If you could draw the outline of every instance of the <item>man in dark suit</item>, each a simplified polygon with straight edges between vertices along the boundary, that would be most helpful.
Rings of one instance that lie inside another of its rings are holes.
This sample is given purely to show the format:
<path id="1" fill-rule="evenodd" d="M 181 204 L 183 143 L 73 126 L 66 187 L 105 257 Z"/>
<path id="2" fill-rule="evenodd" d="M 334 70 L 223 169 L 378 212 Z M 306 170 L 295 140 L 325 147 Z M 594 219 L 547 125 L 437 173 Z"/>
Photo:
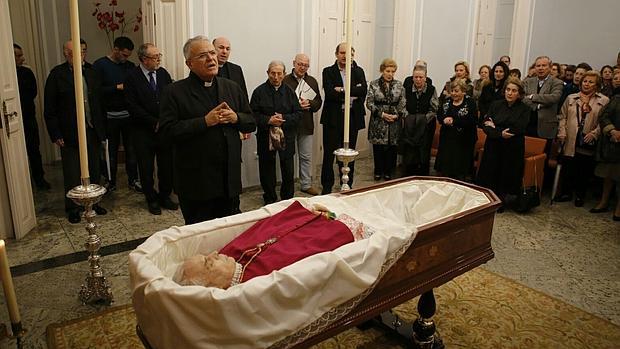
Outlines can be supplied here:
<path id="1" fill-rule="evenodd" d="M 333 164 L 334 160 L 334 151 L 343 146 L 344 130 L 344 91 L 346 56 L 346 43 L 342 43 L 337 46 L 335 51 L 336 61 L 333 65 L 323 69 L 322 76 L 325 99 L 320 122 L 323 126 L 323 160 L 321 173 L 322 195 L 331 193 L 334 182 Z M 365 113 L 364 102 L 367 91 L 367 84 L 363 69 L 353 61 L 351 67 L 351 85 L 350 89 L 351 103 L 349 138 L 349 148 L 355 149 L 358 131 L 365 128 Z M 354 162 L 349 163 L 350 170 L 348 183 L 351 188 L 354 176 Z M 351 47 L 351 60 L 354 55 L 354 49 Z M 342 163 L 338 162 L 340 173 L 342 168 Z"/>
<path id="2" fill-rule="evenodd" d="M 41 156 L 39 148 L 40 144 L 38 126 L 36 118 L 35 105 L 34 100 L 37 95 L 37 82 L 32 70 L 23 65 L 25 61 L 22 49 L 19 45 L 13 43 L 17 77 L 19 88 L 20 98 L 20 102 L 23 118 L 24 130 L 26 147 L 31 173 L 37 188 L 45 190 L 50 189 L 50 185 L 45 179 Z"/>
<path id="3" fill-rule="evenodd" d="M 231 49 L 230 41 L 224 37 L 217 37 L 212 42 L 217 52 L 218 66 L 218 77 L 227 78 L 237 83 L 241 88 L 247 99 L 249 95 L 248 94 L 245 80 L 242 68 L 238 65 L 229 61 Z M 238 196 L 237 198 L 233 198 L 233 213 L 240 213 L 240 201 Z M 250 133 L 240 133 L 241 140 L 246 140 L 250 138 Z"/>
<path id="4" fill-rule="evenodd" d="M 44 100 L 44 116 L 51 141 L 60 147 L 63 170 L 65 193 L 80 184 L 80 164 L 78 143 L 76 107 L 72 64 L 73 50 L 72 41 L 67 41 L 63 47 L 63 53 L 67 62 L 54 67 L 46 80 Z M 84 103 L 90 182 L 98 185 L 100 178 L 100 144 L 105 138 L 105 121 L 102 104 L 101 78 L 92 66 L 83 65 L 83 86 L 85 99 Z M 65 196 L 65 209 L 69 222 L 77 224 L 80 220 L 80 207 Z M 108 212 L 97 204 L 92 207 L 97 214 L 102 215 Z M 81 54 L 83 64 L 85 55 Z M 81 48 L 81 52 L 85 52 L 85 48 Z"/>
<path id="5" fill-rule="evenodd" d="M 257 150 L 259 158 L 259 170 L 260 182 L 264 192 L 263 197 L 266 205 L 277 201 L 276 190 L 276 154 L 280 157 L 281 181 L 280 196 L 282 200 L 293 198 L 294 192 L 294 160 L 296 133 L 299 121 L 302 115 L 302 110 L 297 97 L 292 89 L 283 84 L 285 73 L 285 65 L 280 61 L 272 61 L 269 65 L 267 70 L 268 80 L 256 88 L 253 93 L 250 105 L 257 124 Z M 284 131 L 285 146 L 283 150 L 275 146 L 270 146 L 270 135 L 274 128 Z"/>
<path id="6" fill-rule="evenodd" d="M 164 88 L 173 81 L 165 68 L 160 67 L 161 55 L 157 47 L 149 42 L 139 46 L 137 54 L 140 64 L 128 73 L 125 82 L 125 93 L 126 103 L 134 125 L 132 133 L 139 167 L 140 180 L 150 214 L 161 215 L 161 207 L 171 210 L 176 210 L 179 206 L 169 198 L 173 188 L 172 167 L 172 153 L 171 144 L 164 139 L 159 131 L 160 97 Z M 154 163 L 157 158 L 157 169 L 159 194 L 154 188 Z"/>
<path id="7" fill-rule="evenodd" d="M 232 214 L 232 199 L 238 196 L 241 190 L 241 142 L 238 132 L 251 133 L 257 128 L 246 97 L 239 85 L 227 79 L 217 78 L 218 68 L 217 53 L 211 42 L 204 36 L 198 36 L 188 40 L 182 49 L 190 72 L 188 77 L 172 84 L 166 88 L 161 100 L 160 119 L 160 131 L 172 141 L 174 169 L 173 174 L 174 184 L 186 225 Z"/>

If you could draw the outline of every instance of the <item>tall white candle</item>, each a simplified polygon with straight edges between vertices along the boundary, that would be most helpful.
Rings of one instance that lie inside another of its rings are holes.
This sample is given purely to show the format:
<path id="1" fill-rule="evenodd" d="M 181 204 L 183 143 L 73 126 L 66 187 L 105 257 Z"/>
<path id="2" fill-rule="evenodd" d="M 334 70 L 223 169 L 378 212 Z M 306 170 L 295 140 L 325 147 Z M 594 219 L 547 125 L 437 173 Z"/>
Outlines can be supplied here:
<path id="1" fill-rule="evenodd" d="M 349 148 L 349 138 L 351 103 L 351 65 L 352 61 L 351 57 L 352 41 L 352 24 L 353 18 L 352 14 L 353 4 L 353 0 L 347 0 L 346 23 L 346 54 L 345 77 L 344 115 L 344 134 L 343 139 L 345 148 Z"/>
<path id="2" fill-rule="evenodd" d="M 77 118 L 77 125 L 79 149 L 80 167 L 82 179 L 89 178 L 87 145 L 86 128 L 84 105 L 84 99 L 82 75 L 82 61 L 81 56 L 80 33 L 79 23 L 78 0 L 71 0 L 70 4 L 71 34 L 73 55 L 72 59 Z"/>
<path id="3" fill-rule="evenodd" d="M 0 240 L 0 275 L 3 287 L 5 298 L 9 312 L 9 316 L 11 323 L 15 324 L 20 323 L 21 319 L 18 306 L 11 274 L 10 271 L 9 263 L 4 240 Z"/>

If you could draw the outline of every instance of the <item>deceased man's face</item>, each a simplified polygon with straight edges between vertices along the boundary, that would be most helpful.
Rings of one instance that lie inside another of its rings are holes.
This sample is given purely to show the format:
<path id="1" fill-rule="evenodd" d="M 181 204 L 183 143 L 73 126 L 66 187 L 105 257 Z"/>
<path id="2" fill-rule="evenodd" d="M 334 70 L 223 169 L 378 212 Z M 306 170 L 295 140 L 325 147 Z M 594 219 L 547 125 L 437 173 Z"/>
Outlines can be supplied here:
<path id="1" fill-rule="evenodd" d="M 216 252 L 213 252 L 206 256 L 201 254 L 193 256 L 184 263 L 184 269 L 181 281 L 187 281 L 191 284 L 197 284 L 209 287 L 216 287 L 225 289 L 229 287 L 235 270 L 235 259 Z"/>

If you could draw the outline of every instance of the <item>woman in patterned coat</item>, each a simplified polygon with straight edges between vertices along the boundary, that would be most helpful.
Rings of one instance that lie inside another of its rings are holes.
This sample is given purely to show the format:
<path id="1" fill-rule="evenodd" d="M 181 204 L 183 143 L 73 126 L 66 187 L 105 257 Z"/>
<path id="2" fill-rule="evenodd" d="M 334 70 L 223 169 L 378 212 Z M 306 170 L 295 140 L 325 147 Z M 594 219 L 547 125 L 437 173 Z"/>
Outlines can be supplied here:
<path id="1" fill-rule="evenodd" d="M 370 110 L 371 114 L 369 122 L 368 135 L 369 142 L 373 144 L 374 164 L 374 179 L 379 181 L 382 177 L 388 180 L 392 178 L 396 164 L 397 150 L 397 146 L 401 130 L 401 118 L 406 115 L 406 105 L 405 92 L 402 82 L 394 79 L 394 75 L 397 69 L 397 64 L 393 59 L 385 58 L 380 65 L 381 77 L 371 82 L 368 91 L 366 99 L 366 107 Z"/>

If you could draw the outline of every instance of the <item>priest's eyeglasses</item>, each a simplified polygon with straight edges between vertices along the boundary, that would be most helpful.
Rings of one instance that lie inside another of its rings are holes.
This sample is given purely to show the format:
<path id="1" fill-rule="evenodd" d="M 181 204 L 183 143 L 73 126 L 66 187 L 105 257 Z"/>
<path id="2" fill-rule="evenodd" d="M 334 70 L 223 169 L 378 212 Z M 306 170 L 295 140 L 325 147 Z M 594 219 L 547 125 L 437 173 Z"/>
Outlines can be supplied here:
<path id="1" fill-rule="evenodd" d="M 163 54 L 159 54 L 155 55 L 145 55 L 145 57 L 151 59 L 156 60 L 160 60 L 163 56 Z"/>
<path id="2" fill-rule="evenodd" d="M 217 54 L 215 50 L 212 51 L 204 52 L 197 55 L 191 58 L 193 60 L 202 61 L 206 61 L 208 58 L 212 56 L 216 56 Z"/>

